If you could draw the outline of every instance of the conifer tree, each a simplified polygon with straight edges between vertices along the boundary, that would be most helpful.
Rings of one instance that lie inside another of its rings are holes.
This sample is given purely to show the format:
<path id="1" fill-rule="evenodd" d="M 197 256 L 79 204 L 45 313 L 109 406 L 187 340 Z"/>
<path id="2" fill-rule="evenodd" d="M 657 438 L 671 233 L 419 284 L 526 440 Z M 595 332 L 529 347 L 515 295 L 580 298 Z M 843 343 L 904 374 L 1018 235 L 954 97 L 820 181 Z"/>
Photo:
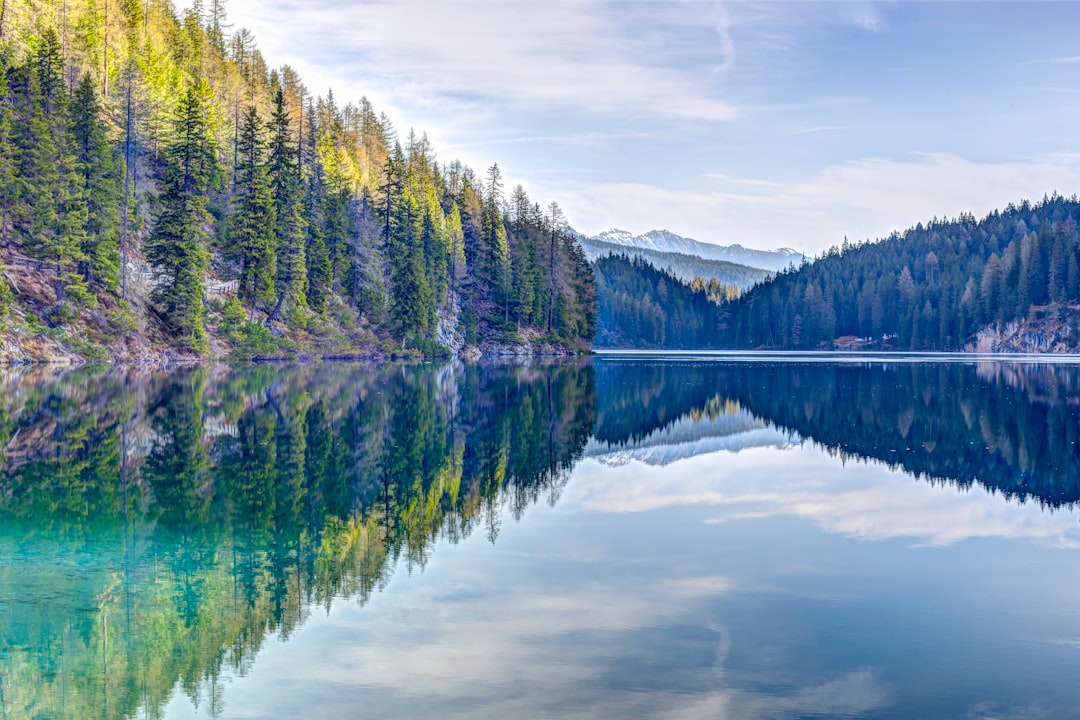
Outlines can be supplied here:
<path id="1" fill-rule="evenodd" d="M 307 303 L 314 312 L 323 313 L 328 306 L 332 280 L 332 271 L 330 257 L 323 236 L 321 185 L 317 181 L 317 174 L 313 174 L 304 202 L 304 220 L 307 230 L 305 254 L 307 265 Z"/>
<path id="2" fill-rule="evenodd" d="M 241 300 L 249 304 L 249 316 L 253 317 L 257 301 L 270 302 L 273 296 L 276 259 L 273 234 L 276 223 L 272 196 L 264 156 L 263 125 L 255 108 L 251 106 L 245 114 L 239 139 L 239 160 L 236 170 L 236 189 L 238 204 L 229 238 L 230 255 L 239 263 L 238 294 Z"/>
<path id="3" fill-rule="evenodd" d="M 164 154 L 164 166 L 159 180 L 161 190 L 160 207 L 153 230 L 145 247 L 147 258 L 163 277 L 151 296 L 161 309 L 172 331 L 179 336 L 191 350 L 205 350 L 206 341 L 203 323 L 203 274 L 207 268 L 206 225 L 210 220 L 207 210 L 207 195 L 217 178 L 217 157 L 207 124 L 206 104 L 210 87 L 202 81 L 189 86 L 182 97 L 172 123 L 172 136 Z"/>
<path id="4" fill-rule="evenodd" d="M 68 100 L 63 81 L 63 71 L 59 40 L 53 30 L 47 29 L 43 34 L 34 60 L 26 70 L 20 107 L 21 127 L 18 133 L 20 144 L 19 184 L 20 212 L 27 220 L 23 228 L 26 249 L 33 256 L 49 264 L 54 269 L 57 309 L 63 309 L 69 292 L 79 301 L 88 301 L 85 283 L 76 266 L 83 258 L 88 212 L 84 188 L 78 174 L 68 115 Z"/>
<path id="5" fill-rule="evenodd" d="M 481 276 L 488 288 L 493 301 L 504 305 L 504 321 L 508 321 L 509 285 L 509 249 L 506 231 L 501 212 L 502 190 L 501 173 L 496 163 L 488 170 L 488 181 L 481 220 L 482 224 L 482 243 L 484 251 L 484 260 Z"/>
<path id="6" fill-rule="evenodd" d="M 411 334 L 422 334 L 429 328 L 431 296 L 424 269 L 422 238 L 423 228 L 423 217 L 419 204 L 407 187 L 400 196 L 395 209 L 398 219 L 394 226 L 395 231 L 390 256 L 393 301 L 392 308 L 392 321 L 403 338 Z"/>
<path id="7" fill-rule="evenodd" d="M 274 280 L 278 298 L 271 319 L 288 299 L 298 309 L 306 308 L 307 283 L 305 241 L 307 230 L 303 207 L 299 157 L 292 144 L 290 120 L 281 86 L 275 90 L 271 120 L 267 165 L 274 212 L 274 247 L 277 264 L 277 274 Z"/>
<path id="8" fill-rule="evenodd" d="M 11 102 L 0 102 L 0 238 L 6 239 L 12 223 L 12 215 L 17 197 L 16 146 L 14 115 Z M 4 58 L 0 54 L 0 96 L 9 97 L 9 88 L 7 80 L 8 68 Z"/>
<path id="9" fill-rule="evenodd" d="M 447 221 L 447 231 L 449 246 L 449 294 L 448 303 L 452 308 L 459 300 L 457 295 L 459 285 L 466 270 L 466 264 L 464 250 L 464 237 L 460 209 L 457 203 L 454 203 Z"/>
<path id="10" fill-rule="evenodd" d="M 118 210 L 121 192 L 121 167 L 105 135 L 105 129 L 100 118 L 100 108 L 91 76 L 88 72 L 82 78 L 71 101 L 71 131 L 73 136 L 76 167 L 80 179 L 87 207 L 84 241 L 81 250 L 83 273 L 87 280 L 98 281 L 115 290 L 118 279 Z"/>

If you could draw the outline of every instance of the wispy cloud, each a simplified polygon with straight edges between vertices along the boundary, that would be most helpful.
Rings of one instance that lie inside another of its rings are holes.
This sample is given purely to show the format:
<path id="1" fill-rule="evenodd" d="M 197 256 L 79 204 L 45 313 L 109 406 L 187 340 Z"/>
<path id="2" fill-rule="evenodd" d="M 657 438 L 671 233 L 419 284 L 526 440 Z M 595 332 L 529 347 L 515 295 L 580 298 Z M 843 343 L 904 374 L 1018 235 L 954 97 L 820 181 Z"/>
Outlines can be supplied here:
<path id="1" fill-rule="evenodd" d="M 844 472 L 840 461 L 811 448 L 789 451 L 803 453 L 796 464 L 772 451 L 746 451 L 725 456 L 722 464 L 707 455 L 660 469 L 638 464 L 632 473 L 596 473 L 568 487 L 561 501 L 594 512 L 633 513 L 678 506 L 710 506 L 715 509 L 709 523 L 720 524 L 742 519 L 789 516 L 807 518 L 829 533 L 875 541 L 906 539 L 915 545 L 947 546 L 976 538 L 1005 538 L 1064 548 L 1080 549 L 1080 530 L 1067 514 L 1049 514 L 1034 506 L 1020 507 L 978 487 L 966 493 L 917 481 L 870 461 L 859 473 Z"/>
<path id="2" fill-rule="evenodd" d="M 877 239 L 935 217 L 954 217 L 964 211 L 980 216 L 1025 198 L 1035 201 L 1054 191 L 1068 196 L 1080 190 L 1080 158 L 1065 154 L 1012 162 L 980 163 L 949 153 L 917 153 L 905 159 L 867 158 L 831 165 L 805 180 L 783 181 L 735 177 L 721 173 L 708 174 L 719 186 L 712 190 L 681 190 L 634 183 L 571 183 L 564 204 L 573 222 L 584 232 L 596 232 L 612 225 L 642 228 L 659 227 L 673 217 L 679 218 L 680 233 L 702 241 L 723 244 L 739 243 L 751 247 L 794 247 L 811 254 L 841 243 L 845 236 L 852 240 Z"/>
<path id="3" fill-rule="evenodd" d="M 468 0 L 434 3 L 424 0 L 333 0 L 315 6 L 298 0 L 281 1 L 255 11 L 254 0 L 240 0 L 233 12 L 260 17 L 257 33 L 263 42 L 287 49 L 302 41 L 307 62 L 320 63 L 345 76 L 361 76 L 379 92 L 416 106 L 481 99 L 485 106 L 500 105 L 548 109 L 559 107 L 605 115 L 641 114 L 709 120 L 730 120 L 737 111 L 732 104 L 716 97 L 705 80 L 665 62 L 669 46 L 629 35 L 618 25 L 620 8 L 587 0 L 556 0 L 540 4 L 518 0 Z M 720 67 L 730 66 L 735 56 L 734 43 L 723 19 L 718 26 Z M 668 16 L 668 22 L 691 28 L 699 20 L 692 12 Z"/>
<path id="4" fill-rule="evenodd" d="M 1067 57 L 1046 58 L 1036 59 L 1028 61 L 1024 64 L 1032 65 L 1041 64 L 1073 64 L 1080 63 L 1080 56 L 1065 56 Z"/>

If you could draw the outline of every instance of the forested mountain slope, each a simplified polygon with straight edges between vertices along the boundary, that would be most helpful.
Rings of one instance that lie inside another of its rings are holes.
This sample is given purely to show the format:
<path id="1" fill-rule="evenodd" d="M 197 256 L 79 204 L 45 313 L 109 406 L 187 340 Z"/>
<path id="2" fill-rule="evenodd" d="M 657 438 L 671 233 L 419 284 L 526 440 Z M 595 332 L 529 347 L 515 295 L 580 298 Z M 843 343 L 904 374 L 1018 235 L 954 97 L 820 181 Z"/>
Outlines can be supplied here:
<path id="1" fill-rule="evenodd" d="M 1078 346 L 1077 321 L 1080 317 L 1080 200 L 1055 195 L 1033 205 L 1025 201 L 977 220 L 968 214 L 953 220 L 934 220 L 877 242 L 832 248 L 824 257 L 797 270 L 782 273 L 727 304 L 718 343 L 721 347 L 803 349 L 827 347 L 880 347 L 915 350 L 1066 350 Z"/>
<path id="2" fill-rule="evenodd" d="M 666 271 L 658 269 L 641 258 L 622 255 L 602 257 L 594 263 L 599 299 L 599 318 L 595 346 L 599 348 L 688 349 L 711 347 L 717 338 L 717 329 L 720 319 L 720 308 L 704 286 L 692 287 Z"/>
<path id="3" fill-rule="evenodd" d="M 168 0 L 122 0 L 107 4 L 41 0 L 5 0 L 0 15 L 0 241 L 7 271 L 0 287 L 6 357 L 56 354 L 62 347 L 86 357 L 135 357 L 168 351 L 189 354 L 384 354 L 391 351 L 434 352 L 448 347 L 532 344 L 552 350 L 586 347 L 595 332 L 595 286 L 584 254 L 563 227 L 557 204 L 543 210 L 519 187 L 506 195 L 498 165 L 480 175 L 458 162 L 440 163 L 425 136 L 403 136 L 365 99 L 341 105 L 332 94 L 314 96 L 291 67 L 271 68 L 247 30 L 228 31 L 223 0 L 199 1 L 180 14 Z"/>
<path id="4" fill-rule="evenodd" d="M 771 273 L 767 270 L 722 260 L 711 259 L 683 253 L 662 251 L 648 248 L 631 247 L 587 237 L 581 235 L 579 242 L 589 260 L 594 263 L 601 258 L 613 255 L 624 255 L 631 258 L 638 257 L 688 283 L 697 278 L 707 281 L 712 279 L 722 284 L 735 286 L 743 290 L 770 277 Z"/>

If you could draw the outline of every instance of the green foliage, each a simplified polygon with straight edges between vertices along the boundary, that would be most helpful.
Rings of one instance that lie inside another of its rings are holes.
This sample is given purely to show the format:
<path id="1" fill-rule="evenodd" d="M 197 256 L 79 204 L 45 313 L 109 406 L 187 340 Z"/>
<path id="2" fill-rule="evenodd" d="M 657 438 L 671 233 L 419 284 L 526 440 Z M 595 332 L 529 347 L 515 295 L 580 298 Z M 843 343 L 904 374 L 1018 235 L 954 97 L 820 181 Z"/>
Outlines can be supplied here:
<path id="1" fill-rule="evenodd" d="M 55 286 L 56 306 L 47 311 L 50 322 L 70 323 L 102 293 L 119 294 L 120 244 L 147 260 L 156 274 L 151 301 L 173 343 L 198 354 L 209 348 L 203 321 L 207 281 L 235 278 L 248 320 L 317 327 L 328 312 L 356 341 L 391 340 L 432 348 L 439 317 L 476 317 L 474 341 L 546 334 L 573 345 L 588 344 L 595 329 L 595 290 L 575 242 L 548 227 L 521 187 L 515 189 L 513 218 L 503 208 L 501 171 L 493 165 L 484 183 L 458 161 L 440 165 L 426 136 L 410 133 L 403 148 L 390 122 L 365 99 L 340 107 L 331 95 L 311 97 L 292 68 L 270 70 L 247 30 L 227 36 L 222 2 L 216 0 L 205 15 L 200 2 L 178 15 L 166 4 L 123 1 L 107 14 L 95 3 L 74 3 L 62 12 L 13 14 L 12 42 L 0 56 L 0 94 L 13 100 L 0 105 L 0 234 L 10 230 Z M 62 16 L 64 42 L 51 24 Z M 559 301 L 559 333 L 551 327 Z"/>
<path id="2" fill-rule="evenodd" d="M 269 330 L 260 322 L 247 322 L 240 325 L 233 334 L 235 345 L 233 356 L 240 358 L 265 357 L 274 357 L 292 348 L 288 344 L 273 336 Z"/>
<path id="3" fill-rule="evenodd" d="M 462 310 L 461 317 L 461 323 L 464 336 L 465 344 L 469 346 L 476 346 L 479 341 L 479 325 L 477 316 L 474 308 L 470 304 Z"/>
<path id="4" fill-rule="evenodd" d="M 246 315 L 243 306 L 237 297 L 230 296 L 223 305 L 221 310 L 222 328 L 239 328 L 245 321 Z"/>
<path id="5" fill-rule="evenodd" d="M 206 226 L 210 220 L 207 210 L 208 194 L 217 176 L 218 169 L 216 152 L 209 131 L 206 103 L 209 96 L 209 87 L 204 81 L 188 87 L 173 119 L 173 138 L 165 153 L 165 164 L 159 181 L 161 186 L 160 209 L 153 230 L 145 248 L 148 261 L 164 276 L 164 281 L 154 289 L 153 298 L 161 307 L 171 329 L 190 350 L 204 351 L 207 343 L 203 326 L 203 273 L 207 270 L 209 255 L 206 246 Z"/>
<path id="6" fill-rule="evenodd" d="M 601 258 L 595 264 L 599 294 L 599 329 L 596 340 L 598 347 L 689 349 L 713 347 L 720 319 L 720 308 L 712 302 L 703 288 L 694 289 L 669 273 L 657 269 L 642 259 L 614 255 Z"/>
<path id="7" fill-rule="evenodd" d="M 868 346 L 916 350 L 960 350 L 971 344 L 978 329 L 1023 319 L 1049 303 L 1080 303 L 1080 201 L 1054 196 L 1034 205 L 1025 202 L 977 221 L 970 214 L 951 221 L 937 219 L 877 242 L 833 248 L 813 264 L 779 274 L 773 281 L 762 283 L 728 304 L 721 347 L 816 348 L 831 347 L 835 337 L 863 337 Z"/>
<path id="8" fill-rule="evenodd" d="M 82 246 L 80 250 L 81 270 L 88 281 L 96 281 L 115 291 L 119 278 L 119 215 L 117 211 L 121 201 L 122 168 L 106 136 L 105 127 L 100 118 L 101 112 L 92 77 L 88 74 L 84 74 L 72 98 L 70 120 L 76 167 L 87 207 Z"/>
<path id="9" fill-rule="evenodd" d="M 276 220 L 275 205 L 266 165 L 262 123 L 255 108 L 251 106 L 245 114 L 238 142 L 238 162 L 236 168 L 235 192 L 237 207 L 231 222 L 227 247 L 229 256 L 239 264 L 238 288 L 241 301 L 247 301 L 252 308 L 252 315 L 256 301 L 269 302 L 273 299 L 277 244 L 275 236 Z"/>

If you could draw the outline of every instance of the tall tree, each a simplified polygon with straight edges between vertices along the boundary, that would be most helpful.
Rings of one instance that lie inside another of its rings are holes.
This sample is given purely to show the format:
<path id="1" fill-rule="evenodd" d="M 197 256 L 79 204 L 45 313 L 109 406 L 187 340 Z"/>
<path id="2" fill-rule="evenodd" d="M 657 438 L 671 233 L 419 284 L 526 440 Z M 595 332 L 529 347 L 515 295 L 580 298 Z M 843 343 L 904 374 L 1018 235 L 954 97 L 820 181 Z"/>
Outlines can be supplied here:
<path id="1" fill-rule="evenodd" d="M 237 208 L 230 231 L 229 243 L 230 255 L 239 263 L 238 292 L 239 298 L 249 304 L 249 318 L 253 319 L 257 301 L 270 302 L 273 296 L 276 259 L 274 236 L 275 220 L 274 205 L 265 160 L 265 145 L 263 124 L 255 107 L 250 107 L 244 116 L 239 142 L 239 163 L 236 169 L 236 182 Z"/>
<path id="2" fill-rule="evenodd" d="M 164 153 L 164 164 L 160 177 L 160 207 L 153 229 L 145 247 L 147 258 L 160 274 L 161 278 L 152 295 L 153 301 L 159 305 L 170 328 L 192 350 L 201 351 L 207 347 L 203 322 L 203 274 L 207 268 L 206 227 L 211 219 L 207 211 L 207 194 L 218 178 L 217 156 L 208 125 L 206 104 L 210 93 L 208 83 L 201 81 L 188 86 L 181 98 L 172 123 L 172 135 Z"/>
<path id="3" fill-rule="evenodd" d="M 91 76 L 88 72 L 82 78 L 71 101 L 71 131 L 73 136 L 76 170 L 81 180 L 83 193 L 87 207 L 81 254 L 84 275 L 88 281 L 97 281 L 115 290 L 118 279 L 118 211 L 121 189 L 121 167 L 105 133 L 105 127 L 100 118 L 100 108 Z"/>
<path id="4" fill-rule="evenodd" d="M 306 308 L 307 275 L 305 242 L 307 229 L 303 205 L 303 191 L 298 152 L 293 147 L 290 120 L 283 89 L 279 85 L 274 92 L 267 163 L 274 213 L 274 244 L 277 266 L 275 281 L 278 299 L 268 321 L 273 319 L 285 301 L 293 303 L 298 310 Z"/>

